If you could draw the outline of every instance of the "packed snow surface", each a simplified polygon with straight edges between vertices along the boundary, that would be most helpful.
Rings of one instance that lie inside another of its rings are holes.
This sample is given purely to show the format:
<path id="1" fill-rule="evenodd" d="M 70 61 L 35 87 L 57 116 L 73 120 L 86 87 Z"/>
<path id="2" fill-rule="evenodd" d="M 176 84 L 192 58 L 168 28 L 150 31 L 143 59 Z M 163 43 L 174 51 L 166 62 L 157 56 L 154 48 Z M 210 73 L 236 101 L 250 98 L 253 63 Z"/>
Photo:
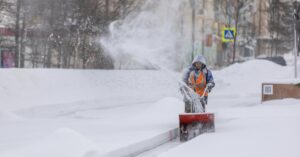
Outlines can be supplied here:
<path id="1" fill-rule="evenodd" d="M 0 88 L 0 157 L 11 157 L 94 157 L 152 137 L 169 130 L 178 127 L 178 114 L 183 112 L 183 104 L 178 88 L 178 80 L 182 76 L 178 73 L 164 71 L 142 70 L 138 71 L 114 70 L 85 70 L 1 69 Z M 205 134 L 158 155 L 163 157 L 190 156 L 197 156 L 201 155 L 213 157 L 226 156 L 230 157 L 251 156 L 261 157 L 270 156 L 287 156 L 296 157 L 300 156 L 300 151 L 298 147 L 300 139 L 300 101 L 295 99 L 288 99 L 272 101 L 261 103 L 261 82 L 290 80 L 293 76 L 293 70 L 291 66 L 283 67 L 268 61 L 254 60 L 243 63 L 232 65 L 224 69 L 213 72 L 216 83 L 215 88 L 209 97 L 208 112 L 214 112 L 216 116 L 216 133 Z"/>

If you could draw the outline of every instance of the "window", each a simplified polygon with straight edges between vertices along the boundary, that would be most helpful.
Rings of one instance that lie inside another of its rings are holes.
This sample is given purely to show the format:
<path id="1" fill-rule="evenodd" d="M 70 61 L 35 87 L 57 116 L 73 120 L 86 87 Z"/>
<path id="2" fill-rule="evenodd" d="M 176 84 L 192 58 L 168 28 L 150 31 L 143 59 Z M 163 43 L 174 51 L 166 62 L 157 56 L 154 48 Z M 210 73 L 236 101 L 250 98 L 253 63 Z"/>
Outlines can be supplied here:
<path id="1" fill-rule="evenodd" d="M 273 95 L 273 85 L 264 85 L 263 88 L 263 94 L 266 95 Z"/>

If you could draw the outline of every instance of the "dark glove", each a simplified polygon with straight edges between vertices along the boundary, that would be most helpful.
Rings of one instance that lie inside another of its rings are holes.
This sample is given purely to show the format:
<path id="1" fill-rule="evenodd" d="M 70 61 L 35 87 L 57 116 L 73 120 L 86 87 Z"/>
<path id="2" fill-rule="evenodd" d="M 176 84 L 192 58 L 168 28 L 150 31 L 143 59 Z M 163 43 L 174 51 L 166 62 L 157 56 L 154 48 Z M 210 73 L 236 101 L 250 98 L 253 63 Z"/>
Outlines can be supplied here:
<path id="1" fill-rule="evenodd" d="M 214 84 L 213 83 L 209 83 L 205 86 L 207 86 L 207 91 L 210 92 L 211 92 L 211 91 L 214 86 Z"/>

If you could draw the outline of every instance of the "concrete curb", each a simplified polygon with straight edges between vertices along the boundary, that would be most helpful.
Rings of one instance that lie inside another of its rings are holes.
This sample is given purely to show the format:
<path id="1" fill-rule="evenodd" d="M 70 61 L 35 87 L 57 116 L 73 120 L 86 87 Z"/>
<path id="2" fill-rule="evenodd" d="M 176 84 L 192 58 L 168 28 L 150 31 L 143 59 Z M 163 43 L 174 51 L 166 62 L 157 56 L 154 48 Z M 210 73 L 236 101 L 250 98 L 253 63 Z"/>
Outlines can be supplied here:
<path id="1" fill-rule="evenodd" d="M 100 156 L 101 157 L 132 157 L 137 156 L 137 155 L 147 151 L 155 148 L 159 146 L 177 138 L 178 136 L 179 131 L 178 128 L 176 128 L 163 133 L 149 139 L 121 148 L 105 154 Z"/>

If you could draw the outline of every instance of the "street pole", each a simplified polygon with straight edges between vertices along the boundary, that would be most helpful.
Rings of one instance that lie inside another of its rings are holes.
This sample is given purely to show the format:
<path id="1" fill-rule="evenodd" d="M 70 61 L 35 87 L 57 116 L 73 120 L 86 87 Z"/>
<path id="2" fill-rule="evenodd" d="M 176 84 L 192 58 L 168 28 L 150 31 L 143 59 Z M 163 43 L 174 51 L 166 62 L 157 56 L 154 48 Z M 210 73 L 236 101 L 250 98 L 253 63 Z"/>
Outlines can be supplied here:
<path id="1" fill-rule="evenodd" d="M 295 13 L 294 18 L 294 64 L 295 74 L 294 72 L 295 78 L 297 78 L 297 37 L 296 26 L 297 20 L 296 15 L 297 13 L 295 8 L 294 10 L 294 15 Z"/>
<path id="2" fill-rule="evenodd" d="M 191 0 L 192 12 L 192 61 L 194 57 L 195 47 L 195 0 Z"/>
<path id="3" fill-rule="evenodd" d="M 257 47 L 257 51 L 255 55 L 255 58 L 259 56 L 261 53 L 261 41 L 262 43 L 261 35 L 262 19 L 262 0 L 260 0 L 259 3 L 259 13 L 258 11 L 259 15 L 259 19 L 258 23 L 259 21 L 258 32 Z"/>

